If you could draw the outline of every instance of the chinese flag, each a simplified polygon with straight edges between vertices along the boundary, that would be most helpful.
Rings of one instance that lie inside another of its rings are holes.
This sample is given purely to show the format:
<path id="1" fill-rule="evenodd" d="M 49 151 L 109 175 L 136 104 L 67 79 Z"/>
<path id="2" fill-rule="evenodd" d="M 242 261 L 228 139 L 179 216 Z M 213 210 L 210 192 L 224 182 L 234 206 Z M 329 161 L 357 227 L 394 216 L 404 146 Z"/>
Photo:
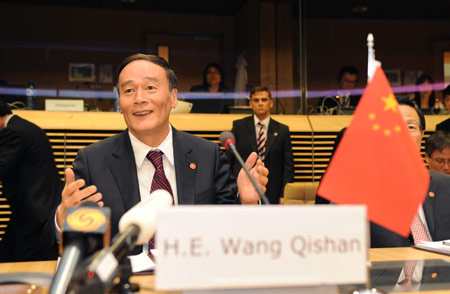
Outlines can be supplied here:
<path id="1" fill-rule="evenodd" d="M 355 111 L 353 120 L 345 132 L 323 178 L 318 191 L 319 195 L 335 203 L 342 204 L 362 204 L 367 205 L 369 219 L 382 226 L 405 237 L 409 235 L 411 222 L 419 206 L 425 198 L 429 185 L 429 174 L 417 146 L 414 142 L 407 127 L 398 110 L 398 104 L 382 69 L 378 67 L 372 79 L 368 84 Z"/>

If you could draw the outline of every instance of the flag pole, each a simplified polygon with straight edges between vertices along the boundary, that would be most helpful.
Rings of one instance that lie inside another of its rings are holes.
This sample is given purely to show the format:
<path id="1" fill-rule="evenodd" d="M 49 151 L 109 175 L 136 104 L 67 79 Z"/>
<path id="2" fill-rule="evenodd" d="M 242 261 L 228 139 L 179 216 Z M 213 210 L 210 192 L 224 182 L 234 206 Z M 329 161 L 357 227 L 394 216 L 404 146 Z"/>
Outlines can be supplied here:
<path id="1" fill-rule="evenodd" d="M 377 67 L 381 65 L 380 61 L 379 63 L 375 58 L 374 39 L 373 34 L 369 33 L 367 37 L 368 57 L 368 69 L 367 73 L 368 79 L 368 84 L 371 80 L 375 73 Z M 371 281 L 370 270 L 372 265 L 369 259 L 369 254 L 367 257 L 367 263 L 366 267 L 367 273 L 367 280 L 365 288 L 360 288 L 351 290 L 350 294 L 381 294 L 385 293 L 385 292 L 376 288 L 371 288 Z M 368 223 L 369 241 L 368 244 L 370 244 L 370 224 Z"/>
<path id="2" fill-rule="evenodd" d="M 367 74 L 369 83 L 374 74 L 375 69 L 374 68 L 375 55 L 374 42 L 374 38 L 372 33 L 369 33 L 367 37 L 368 57 L 368 65 L 367 70 L 368 70 Z"/>

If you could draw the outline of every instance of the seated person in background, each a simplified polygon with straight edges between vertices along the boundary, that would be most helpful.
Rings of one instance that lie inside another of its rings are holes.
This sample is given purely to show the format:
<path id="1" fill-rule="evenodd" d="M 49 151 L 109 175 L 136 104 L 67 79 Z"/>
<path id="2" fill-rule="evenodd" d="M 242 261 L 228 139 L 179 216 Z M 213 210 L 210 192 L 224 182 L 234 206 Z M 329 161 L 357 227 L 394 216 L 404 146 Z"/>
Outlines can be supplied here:
<path id="1" fill-rule="evenodd" d="M 290 136 L 289 127 L 274 120 L 270 116 L 270 111 L 273 106 L 273 101 L 270 90 L 265 87 L 254 87 L 250 92 L 250 99 L 249 104 L 253 111 L 254 115 L 233 122 L 233 126 L 232 131 L 236 139 L 236 148 L 240 155 L 245 158 L 253 152 L 258 152 L 259 156 L 269 171 L 267 189 L 266 194 L 271 204 L 279 204 L 284 192 L 284 188 L 287 182 L 294 182 L 294 166 L 292 148 Z M 241 168 L 239 163 L 231 153 L 230 160 L 234 175 L 237 176 Z"/>
<path id="2" fill-rule="evenodd" d="M 62 196 L 62 200 L 55 213 L 48 222 L 42 238 L 43 247 L 56 257 L 58 240 L 58 232 L 62 225 L 69 207 L 77 206 L 86 201 L 93 201 L 104 207 L 111 207 L 111 236 L 118 234 L 118 224 L 122 215 L 141 200 L 149 197 L 154 188 L 163 187 L 173 196 L 174 203 L 179 205 L 190 204 L 258 204 L 259 196 L 245 173 L 239 173 L 237 180 L 233 178 L 228 160 L 217 144 L 196 136 L 176 130 L 169 122 L 170 111 L 177 105 L 177 77 L 165 59 L 153 55 L 135 54 L 126 58 L 119 67 L 116 79 L 120 106 L 127 128 L 122 133 L 93 144 L 79 151 L 71 169 L 66 169 L 66 181 Z M 268 171 L 257 157 L 257 153 L 252 153 L 246 163 L 262 190 L 265 191 Z M 133 250 L 134 254 L 143 253 L 141 245 Z"/>
<path id="3" fill-rule="evenodd" d="M 425 147 L 425 156 L 428 163 L 429 169 L 438 171 L 450 175 L 450 133 L 443 131 L 437 131 L 429 136 L 426 142 Z"/>
<path id="4" fill-rule="evenodd" d="M 427 240 L 436 241 L 450 239 L 450 211 L 448 208 L 450 205 L 450 176 L 433 170 L 429 170 L 430 176 L 430 183 L 429 190 L 422 206 L 419 207 L 418 214 L 421 223 L 421 227 L 425 230 L 423 235 L 425 239 L 421 239 L 413 232 L 406 238 L 372 222 L 370 223 L 371 243 L 371 248 L 390 247 L 407 247 L 413 245 L 418 242 Z M 401 115 L 408 126 L 410 133 L 418 148 L 420 149 L 425 127 L 425 118 L 421 110 L 415 107 L 411 100 L 399 100 L 398 107 Z M 326 201 L 321 201 L 316 198 L 316 204 L 326 204 Z"/>
<path id="5" fill-rule="evenodd" d="M 449 113 L 450 111 L 450 85 L 448 85 L 443 91 L 443 96 L 444 104 L 448 111 Z M 445 131 L 450 132 L 450 119 L 448 119 L 436 125 L 436 130 L 441 130 Z"/>
<path id="6" fill-rule="evenodd" d="M 338 88 L 336 96 L 331 96 L 325 97 L 320 100 L 319 105 L 322 113 L 331 114 L 339 114 L 340 110 L 344 108 L 355 108 L 359 101 L 361 95 L 355 95 L 351 93 L 351 90 L 355 89 L 358 81 L 359 71 L 353 66 L 344 66 L 339 72 L 337 80 L 338 80 Z"/>
<path id="7" fill-rule="evenodd" d="M 433 88 L 434 81 L 432 77 L 423 73 L 416 81 L 416 86 L 418 86 L 420 90 L 416 92 L 414 98 L 413 103 L 414 101 L 415 106 L 421 109 L 433 109 L 436 110 L 430 113 L 426 112 L 426 114 L 438 114 L 444 108 L 442 104 L 439 100 L 435 98 L 435 94 Z"/>
<path id="8" fill-rule="evenodd" d="M 196 85 L 191 88 L 189 92 L 196 92 L 213 93 L 212 98 L 209 98 L 203 95 L 198 99 L 186 99 L 186 101 L 193 103 L 193 107 L 191 113 L 228 113 L 228 107 L 233 105 L 233 99 L 227 99 L 224 97 L 216 97 L 221 93 L 230 92 L 229 88 L 225 85 L 224 76 L 224 72 L 222 68 L 219 64 L 215 63 L 211 63 L 206 66 L 203 75 L 203 81 L 202 85 Z"/>
<path id="9" fill-rule="evenodd" d="M 390 231 L 378 225 L 371 223 L 371 247 L 404 247 L 413 245 L 420 241 L 424 241 L 428 240 L 435 241 L 450 239 L 450 211 L 448 208 L 450 205 L 450 176 L 433 170 L 429 170 L 430 176 L 430 186 L 423 205 L 419 207 L 418 214 L 421 222 L 422 232 L 425 228 L 423 238 L 419 238 L 413 231 L 409 238 L 405 238 Z M 411 135 L 419 149 L 420 149 L 425 127 L 425 119 L 423 113 L 408 100 L 399 100 L 399 110 L 403 118 L 407 124 Z"/>

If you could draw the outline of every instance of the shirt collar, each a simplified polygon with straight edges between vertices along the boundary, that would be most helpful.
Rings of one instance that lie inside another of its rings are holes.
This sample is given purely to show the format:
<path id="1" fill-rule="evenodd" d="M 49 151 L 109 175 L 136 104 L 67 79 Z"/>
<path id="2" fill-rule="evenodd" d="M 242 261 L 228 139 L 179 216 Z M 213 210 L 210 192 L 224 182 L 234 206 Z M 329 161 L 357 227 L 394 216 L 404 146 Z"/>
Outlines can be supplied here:
<path id="1" fill-rule="evenodd" d="M 6 119 L 4 127 L 8 127 L 7 126 L 10 120 L 14 115 L 15 117 L 15 114 L 10 114 L 12 115 L 8 115 L 10 116 Z"/>
<path id="2" fill-rule="evenodd" d="M 159 150 L 163 152 L 166 158 L 173 167 L 174 165 L 173 144 L 172 129 L 169 123 L 169 130 L 168 134 L 164 140 L 160 145 L 155 147 L 149 146 L 144 143 L 140 141 L 129 131 L 128 131 L 131 143 L 135 157 L 136 165 L 138 169 L 141 167 L 149 151 L 154 150 Z"/>
<path id="3" fill-rule="evenodd" d="M 260 122 L 264 123 L 265 128 L 269 128 L 268 127 L 270 120 L 270 114 L 269 116 Z M 259 123 L 260 121 L 256 115 L 253 115 L 255 127 L 259 126 L 258 125 L 258 121 Z"/>

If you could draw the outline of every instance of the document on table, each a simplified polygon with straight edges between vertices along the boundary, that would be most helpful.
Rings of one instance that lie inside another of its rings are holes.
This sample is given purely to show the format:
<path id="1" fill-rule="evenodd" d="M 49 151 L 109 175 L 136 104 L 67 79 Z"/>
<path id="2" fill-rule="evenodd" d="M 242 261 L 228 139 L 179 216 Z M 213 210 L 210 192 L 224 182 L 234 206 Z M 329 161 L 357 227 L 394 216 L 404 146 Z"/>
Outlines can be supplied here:
<path id="1" fill-rule="evenodd" d="M 133 255 L 128 257 L 130 260 L 131 265 L 133 274 L 134 273 L 150 271 L 153 271 L 155 267 L 155 264 L 146 253 L 143 252 L 138 255 Z M 156 256 L 156 250 L 152 250 L 152 253 L 155 258 Z"/>
<path id="2" fill-rule="evenodd" d="M 416 248 L 424 250 L 447 255 L 450 255 L 450 240 L 443 240 L 445 241 L 426 242 L 422 242 L 414 246 Z"/>

